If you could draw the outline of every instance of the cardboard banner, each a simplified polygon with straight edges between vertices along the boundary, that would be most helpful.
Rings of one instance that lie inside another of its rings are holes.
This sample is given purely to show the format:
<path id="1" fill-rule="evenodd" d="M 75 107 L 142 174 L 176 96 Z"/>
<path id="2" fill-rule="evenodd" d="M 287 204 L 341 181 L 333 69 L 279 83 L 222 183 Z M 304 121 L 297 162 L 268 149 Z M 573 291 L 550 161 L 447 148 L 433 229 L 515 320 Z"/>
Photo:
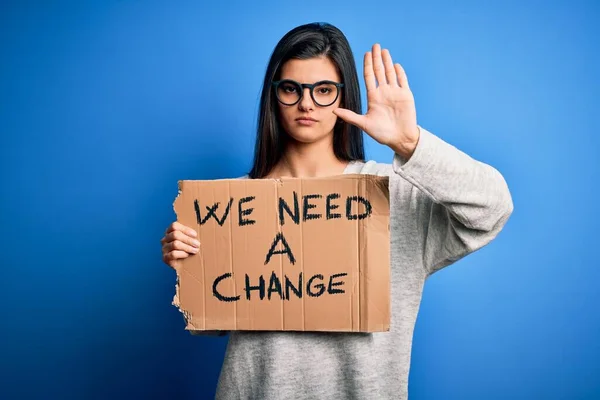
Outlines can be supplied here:
<path id="1" fill-rule="evenodd" d="M 372 332 L 389 330 L 390 309 L 389 202 L 388 178 L 371 175 L 341 175 L 327 178 L 241 179 L 230 179 L 206 181 L 180 181 L 174 208 L 179 222 L 196 230 L 201 244 L 199 253 L 188 257 L 177 271 L 177 292 L 173 302 L 185 316 L 188 330 L 267 330 Z"/>

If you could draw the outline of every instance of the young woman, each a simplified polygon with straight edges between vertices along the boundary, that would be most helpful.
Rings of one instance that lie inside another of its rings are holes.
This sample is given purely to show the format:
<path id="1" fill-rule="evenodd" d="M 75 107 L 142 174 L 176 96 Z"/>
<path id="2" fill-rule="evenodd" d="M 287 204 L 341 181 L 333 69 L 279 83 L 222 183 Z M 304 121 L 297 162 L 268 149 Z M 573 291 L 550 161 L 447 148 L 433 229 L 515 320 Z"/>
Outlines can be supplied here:
<path id="1" fill-rule="evenodd" d="M 352 51 L 343 33 L 330 24 L 309 24 L 295 28 L 284 36 L 274 50 L 266 73 L 262 94 L 254 161 L 247 178 L 317 177 L 351 173 L 386 175 L 390 177 L 391 295 L 391 323 L 389 332 L 372 334 L 297 332 L 231 332 L 217 390 L 217 399 L 315 399 L 319 398 L 406 399 L 407 395 L 412 338 L 424 283 L 427 277 L 489 243 L 502 229 L 513 210 L 511 195 L 503 176 L 494 168 L 472 158 L 417 124 L 415 105 L 406 74 L 399 64 L 394 64 L 390 53 L 376 44 L 364 56 L 364 79 L 367 91 L 368 109 L 366 115 L 361 115 L 359 83 Z M 162 239 L 164 261 L 173 268 L 189 255 L 199 253 L 195 230 L 174 221 Z M 394 156 L 389 165 L 364 160 L 362 131 L 393 150 Z"/>

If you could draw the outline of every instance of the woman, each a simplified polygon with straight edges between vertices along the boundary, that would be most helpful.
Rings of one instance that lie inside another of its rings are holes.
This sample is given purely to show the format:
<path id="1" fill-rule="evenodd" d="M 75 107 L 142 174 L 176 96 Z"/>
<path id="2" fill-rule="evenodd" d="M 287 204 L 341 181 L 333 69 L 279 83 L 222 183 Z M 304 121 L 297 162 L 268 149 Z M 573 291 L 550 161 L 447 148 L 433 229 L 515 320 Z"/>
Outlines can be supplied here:
<path id="1" fill-rule="evenodd" d="M 390 53 L 376 45 L 364 55 L 364 76 L 368 100 L 368 112 L 361 116 L 358 79 L 352 53 L 345 36 L 336 28 L 327 24 L 308 24 L 294 29 L 284 36 L 275 48 L 266 73 L 262 94 L 254 162 L 248 178 L 316 177 L 350 173 L 385 175 L 390 176 L 391 294 L 391 320 L 389 332 L 371 334 L 295 332 L 231 332 L 217 391 L 217 398 L 288 399 L 311 398 L 405 399 L 407 395 L 412 338 L 424 283 L 431 274 L 486 245 L 500 232 L 513 210 L 512 199 L 505 180 L 497 170 L 470 157 L 417 124 L 415 106 L 406 75 L 401 66 L 393 63 Z M 184 258 L 199 251 L 194 230 L 175 222 L 168 228 L 162 241 L 164 261 L 174 267 Z M 390 164 L 365 161 L 361 130 L 395 152 Z"/>

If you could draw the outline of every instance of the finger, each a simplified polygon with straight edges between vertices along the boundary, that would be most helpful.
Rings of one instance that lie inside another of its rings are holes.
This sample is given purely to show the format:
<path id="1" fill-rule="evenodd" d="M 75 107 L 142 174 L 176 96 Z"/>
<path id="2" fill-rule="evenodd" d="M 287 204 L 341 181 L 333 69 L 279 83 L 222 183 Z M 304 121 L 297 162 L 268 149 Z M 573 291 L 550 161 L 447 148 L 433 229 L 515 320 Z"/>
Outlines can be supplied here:
<path id="1" fill-rule="evenodd" d="M 387 81 L 390 85 L 399 86 L 397 77 L 394 66 L 390 52 L 385 48 L 382 52 L 382 57 Z"/>
<path id="2" fill-rule="evenodd" d="M 365 130 L 365 126 L 366 116 L 358 114 L 350 110 L 341 108 L 333 109 L 333 113 L 339 117 L 343 120 L 358 127 L 362 130 Z"/>
<path id="3" fill-rule="evenodd" d="M 396 74 L 398 78 L 398 84 L 402 87 L 409 89 L 409 85 L 407 76 L 403 68 L 400 64 L 396 63 L 394 66 L 395 68 Z"/>
<path id="4" fill-rule="evenodd" d="M 167 263 L 177 260 L 182 259 L 189 257 L 189 254 L 184 251 L 182 251 L 177 250 L 165 254 L 163 257 L 163 261 Z"/>
<path id="5" fill-rule="evenodd" d="M 165 243 L 172 242 L 175 240 L 178 240 L 191 246 L 196 247 L 200 247 L 200 242 L 196 239 L 187 235 L 184 232 L 176 230 L 166 235 L 166 238 Z"/>
<path id="6" fill-rule="evenodd" d="M 381 54 L 381 48 L 379 44 L 375 44 L 373 47 L 372 57 L 373 67 L 374 73 L 378 83 L 380 85 L 386 84 L 387 82 L 385 75 L 384 67 Z"/>
<path id="7" fill-rule="evenodd" d="M 193 229 L 182 224 L 176 221 L 175 221 L 168 227 L 165 233 L 166 234 L 170 232 L 178 230 L 183 232 L 190 236 L 195 237 L 197 236 L 197 232 Z"/>
<path id="8" fill-rule="evenodd" d="M 191 254 L 195 254 L 199 252 L 199 248 L 191 246 L 181 241 L 177 240 L 170 242 L 163 246 L 165 254 L 166 253 L 176 250 L 179 250 L 184 251 Z"/>
<path id="9" fill-rule="evenodd" d="M 372 56 L 371 52 L 366 52 L 364 58 L 364 76 L 367 92 L 376 88 L 376 83 L 373 68 Z"/>

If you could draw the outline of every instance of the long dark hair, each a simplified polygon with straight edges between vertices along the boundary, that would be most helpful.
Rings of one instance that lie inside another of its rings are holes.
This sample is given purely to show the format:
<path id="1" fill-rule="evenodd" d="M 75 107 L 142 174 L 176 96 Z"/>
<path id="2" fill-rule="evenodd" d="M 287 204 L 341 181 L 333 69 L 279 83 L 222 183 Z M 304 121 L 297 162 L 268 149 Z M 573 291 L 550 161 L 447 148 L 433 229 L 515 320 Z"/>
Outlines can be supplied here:
<path id="1" fill-rule="evenodd" d="M 278 43 L 272 53 L 265 75 L 262 90 L 253 165 L 248 175 L 252 179 L 265 177 L 280 160 L 284 152 L 287 135 L 281 126 L 277 114 L 277 100 L 273 93 L 271 83 L 279 78 L 281 68 L 285 62 L 291 59 L 307 59 L 326 55 L 336 66 L 344 86 L 341 93 L 341 107 L 351 110 L 357 113 L 361 113 L 361 104 L 359 84 L 355 62 L 349 43 L 344 34 L 336 27 L 327 23 L 310 23 L 295 28 L 288 32 Z M 364 149 L 362 132 L 359 128 L 338 118 L 333 135 L 333 143 L 334 153 L 338 159 L 345 161 L 364 160 Z"/>

